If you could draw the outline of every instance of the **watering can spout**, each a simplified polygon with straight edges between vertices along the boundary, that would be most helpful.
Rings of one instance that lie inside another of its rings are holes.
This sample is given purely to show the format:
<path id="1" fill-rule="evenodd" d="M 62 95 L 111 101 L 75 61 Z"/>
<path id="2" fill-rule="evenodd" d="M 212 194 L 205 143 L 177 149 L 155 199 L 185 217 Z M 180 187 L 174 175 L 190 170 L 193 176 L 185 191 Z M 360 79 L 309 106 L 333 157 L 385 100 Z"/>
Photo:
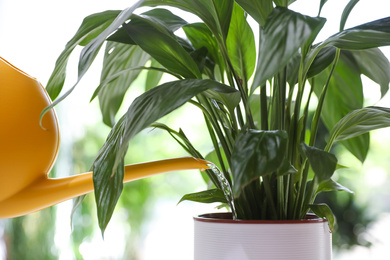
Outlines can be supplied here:
<path id="1" fill-rule="evenodd" d="M 35 79 L 12 65 L 0 57 L 0 120 L 1 124 L 0 131 L 0 218 L 10 218 L 25 215 L 51 206 L 66 200 L 80 196 L 93 191 L 93 185 L 92 172 L 61 178 L 49 178 L 48 175 L 57 157 L 60 142 L 58 121 L 53 109 L 47 112 L 42 119 L 42 128 L 39 124 L 40 113 L 46 107 L 51 104 L 51 100 L 42 85 Z M 125 166 L 124 183 L 162 173 L 182 170 L 195 169 L 204 170 L 209 168 L 207 161 L 190 157 L 183 157 L 130 165 Z"/>

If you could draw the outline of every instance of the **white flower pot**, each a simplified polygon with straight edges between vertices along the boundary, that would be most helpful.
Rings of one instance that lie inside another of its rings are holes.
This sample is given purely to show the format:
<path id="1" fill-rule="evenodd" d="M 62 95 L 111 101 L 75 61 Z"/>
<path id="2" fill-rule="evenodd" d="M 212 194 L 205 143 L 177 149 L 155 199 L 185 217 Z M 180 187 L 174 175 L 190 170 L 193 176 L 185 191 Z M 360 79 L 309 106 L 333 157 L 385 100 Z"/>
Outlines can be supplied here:
<path id="1" fill-rule="evenodd" d="M 306 220 L 286 221 L 232 221 L 230 213 L 217 213 L 215 214 L 206 214 L 194 218 L 194 260 L 252 260 L 257 259 L 272 260 L 332 260 L 332 239 L 330 230 L 327 221 L 310 214 Z"/>

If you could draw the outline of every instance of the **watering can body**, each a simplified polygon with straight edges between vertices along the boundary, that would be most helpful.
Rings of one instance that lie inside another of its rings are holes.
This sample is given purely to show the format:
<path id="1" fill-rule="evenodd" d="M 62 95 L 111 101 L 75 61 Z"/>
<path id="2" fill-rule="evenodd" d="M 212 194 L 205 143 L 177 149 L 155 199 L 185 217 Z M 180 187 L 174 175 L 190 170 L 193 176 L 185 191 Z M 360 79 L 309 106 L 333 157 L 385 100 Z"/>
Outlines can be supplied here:
<path id="1" fill-rule="evenodd" d="M 35 79 L 12 65 L 0 57 L 0 198 L 0 218 L 11 218 L 34 212 L 61 202 L 93 191 L 92 172 L 80 174 L 63 178 L 49 178 L 49 173 L 55 162 L 59 150 L 60 138 L 58 121 L 54 109 L 49 110 L 43 117 L 40 126 L 40 115 L 43 109 L 51 104 L 51 100 L 42 85 Z M 208 162 L 191 157 L 183 157 L 125 166 L 125 173 L 124 182 L 131 181 L 151 176 L 156 174 L 174 171 L 192 169 L 208 169 Z"/>

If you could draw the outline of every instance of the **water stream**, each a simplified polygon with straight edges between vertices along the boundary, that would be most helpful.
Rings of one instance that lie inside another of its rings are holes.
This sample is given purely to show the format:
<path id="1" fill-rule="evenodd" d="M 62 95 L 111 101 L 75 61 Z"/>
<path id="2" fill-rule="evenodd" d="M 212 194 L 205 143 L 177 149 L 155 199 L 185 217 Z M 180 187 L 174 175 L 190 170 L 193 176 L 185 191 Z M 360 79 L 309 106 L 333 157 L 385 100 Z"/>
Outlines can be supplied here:
<path id="1" fill-rule="evenodd" d="M 213 172 L 217 177 L 220 184 L 223 192 L 231 210 L 232 211 L 233 219 L 236 219 L 236 213 L 234 205 L 233 194 L 232 189 L 228 181 L 225 177 L 222 171 L 214 164 L 210 162 L 207 165 Z"/>

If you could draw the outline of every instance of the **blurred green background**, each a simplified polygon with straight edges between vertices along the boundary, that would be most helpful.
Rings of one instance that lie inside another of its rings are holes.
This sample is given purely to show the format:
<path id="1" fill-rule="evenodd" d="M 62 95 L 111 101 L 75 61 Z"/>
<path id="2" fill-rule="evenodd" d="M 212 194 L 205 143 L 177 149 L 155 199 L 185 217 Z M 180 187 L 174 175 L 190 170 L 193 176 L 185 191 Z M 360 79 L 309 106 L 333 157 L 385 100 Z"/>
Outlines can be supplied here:
<path id="1" fill-rule="evenodd" d="M 192 259 L 192 216 L 214 210 L 215 205 L 203 205 L 187 202 L 176 205 L 183 194 L 204 189 L 205 185 L 197 170 L 162 175 L 126 184 L 115 213 L 107 229 L 103 240 L 97 224 L 93 193 L 88 195 L 71 219 L 72 200 L 27 216 L 0 221 L 0 260 L 47 259 L 130 259 L 136 260 L 161 259 Z M 333 152 L 343 155 L 340 163 L 348 167 L 337 171 L 338 181 L 356 193 L 352 195 L 345 193 L 328 193 L 318 199 L 331 204 L 337 217 L 337 224 L 333 239 L 335 260 L 354 259 L 381 259 L 390 245 L 390 239 L 386 232 L 390 227 L 390 183 L 389 128 L 372 133 L 371 150 L 366 161 L 363 165 L 338 145 Z M 35 1 L 22 1 L 0 0 L 0 56 L 38 79 L 45 85 L 54 66 L 55 61 L 68 40 L 72 37 L 84 17 L 92 13 L 108 9 L 124 9 L 134 1 L 62 1 L 39 0 Z M 96 64 L 83 80 L 77 90 L 63 103 L 56 108 L 61 128 L 61 147 L 59 157 L 50 177 L 59 177 L 88 171 L 99 148 L 103 143 L 110 128 L 102 124 L 97 102 L 88 102 L 99 79 L 99 64 Z M 164 131 L 150 129 L 141 133 L 130 145 L 128 164 L 187 155 Z M 208 140 L 199 135 L 203 126 L 199 123 L 202 116 L 189 105 L 161 121 L 177 130 L 180 126 L 201 152 L 206 154 L 210 148 Z M 350 26 L 386 16 L 386 0 L 361 0 L 352 14 Z M 331 13 L 337 21 L 341 11 L 333 5 L 345 6 L 347 1 L 329 0 L 323 11 L 325 15 Z M 144 81 L 140 80 L 132 87 L 123 109 L 127 107 L 133 97 L 142 90 Z M 303 5 L 307 5 L 307 14 L 313 15 L 311 5 L 320 1 L 297 0 Z M 68 73 L 73 73 L 67 83 L 69 88 L 76 76 L 75 62 Z M 367 105 L 378 104 L 378 96 L 373 95 L 366 101 Z M 379 104 L 389 107 L 390 99 L 388 94 Z M 329 20 L 329 26 L 337 28 L 337 24 Z M 378 9 L 369 9 L 368 6 L 383 6 Z M 385 47 L 384 52 L 389 56 L 390 50 Z M 367 94 L 372 85 L 368 83 Z M 332 32 L 338 29 L 331 28 Z"/>

